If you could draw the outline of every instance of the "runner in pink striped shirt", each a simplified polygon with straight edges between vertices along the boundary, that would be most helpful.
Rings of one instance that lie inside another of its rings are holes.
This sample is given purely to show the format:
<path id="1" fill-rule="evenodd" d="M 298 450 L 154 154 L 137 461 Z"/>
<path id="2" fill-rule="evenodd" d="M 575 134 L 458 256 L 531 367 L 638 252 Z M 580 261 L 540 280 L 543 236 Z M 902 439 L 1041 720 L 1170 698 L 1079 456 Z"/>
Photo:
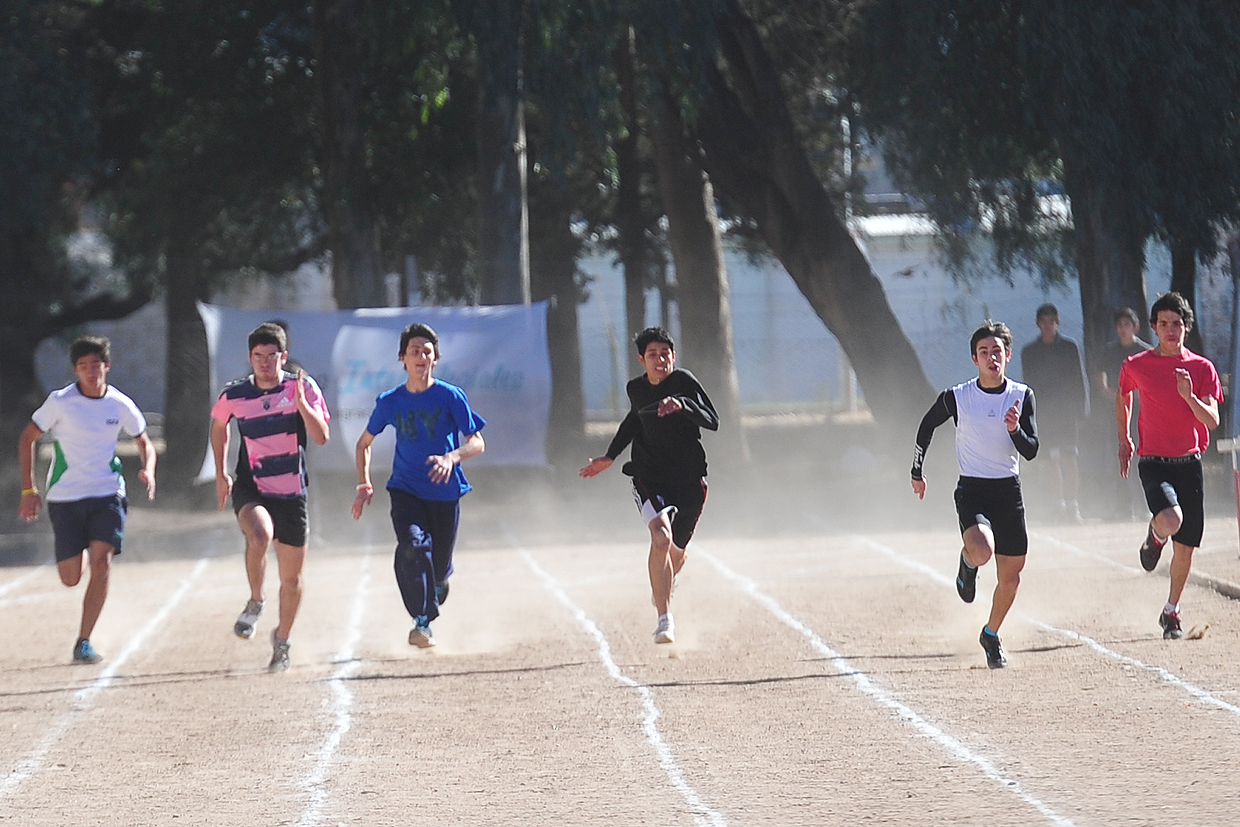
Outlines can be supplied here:
<path id="1" fill-rule="evenodd" d="M 215 463 L 217 494 L 221 511 L 230 497 L 246 542 L 246 570 L 252 596 L 233 627 L 239 638 L 250 639 L 264 604 L 263 590 L 268 546 L 274 544 L 280 577 L 279 625 L 272 631 L 273 651 L 269 671 L 282 671 L 289 667 L 289 636 L 301 600 L 303 568 L 309 528 L 306 501 L 308 482 L 305 458 L 307 436 L 320 446 L 328 442 L 330 415 L 316 382 L 301 370 L 295 376 L 282 370 L 287 360 L 287 336 L 279 324 L 265 323 L 250 333 L 248 342 L 252 375 L 226 385 L 212 410 L 211 439 Z M 230 435 L 229 422 L 235 418 L 241 435 L 235 481 L 225 470 Z"/>

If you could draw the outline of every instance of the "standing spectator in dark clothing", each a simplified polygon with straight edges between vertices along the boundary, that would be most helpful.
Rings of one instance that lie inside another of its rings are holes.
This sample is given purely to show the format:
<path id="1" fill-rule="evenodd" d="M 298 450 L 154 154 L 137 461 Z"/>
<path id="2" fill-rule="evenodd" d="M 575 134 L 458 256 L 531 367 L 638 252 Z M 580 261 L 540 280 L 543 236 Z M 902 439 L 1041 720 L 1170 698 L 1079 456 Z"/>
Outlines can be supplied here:
<path id="1" fill-rule="evenodd" d="M 1152 349 L 1152 345 L 1136 337 L 1140 324 L 1136 311 L 1129 307 L 1123 307 L 1116 311 L 1113 317 L 1117 338 L 1104 346 L 1099 353 L 1098 361 L 1099 369 L 1095 376 L 1097 390 L 1100 394 L 1100 401 L 1105 401 L 1105 405 L 1099 404 L 1097 418 L 1109 434 L 1114 427 L 1113 417 L 1121 365 L 1128 357 Z M 1106 487 L 1113 496 L 1113 505 L 1116 518 L 1128 519 L 1143 513 L 1142 491 L 1135 481 L 1125 481 L 1108 472 L 1103 478 L 1114 483 Z M 1135 416 L 1130 428 L 1130 436 L 1135 442 L 1137 438 Z M 1110 468 L 1112 461 L 1109 448 L 1106 453 L 1106 465 Z M 1139 400 L 1133 399 L 1134 410 L 1139 410 Z M 1100 440 L 1103 445 L 1109 444 Z"/>
<path id="2" fill-rule="evenodd" d="M 1051 492 L 1060 514 L 1071 522 L 1081 522 L 1078 500 L 1079 485 L 1077 459 L 1080 421 L 1088 414 L 1088 401 L 1085 375 L 1077 343 L 1059 335 L 1059 315 L 1056 305 L 1048 303 L 1039 307 L 1036 313 L 1036 323 L 1041 333 L 1040 337 L 1024 347 L 1021 356 L 1023 382 L 1034 390 L 1040 402 L 1038 415 L 1041 443 L 1050 458 Z"/>
<path id="3" fill-rule="evenodd" d="M 637 506 L 651 534 L 648 568 L 654 605 L 659 616 L 653 642 L 660 644 L 674 643 L 675 631 L 670 604 L 675 577 L 685 563 L 687 547 L 706 501 L 706 455 L 701 442 L 701 429 L 718 430 L 719 418 L 707 394 L 690 371 L 676 368 L 674 343 L 666 329 L 653 326 L 636 335 L 635 344 L 644 373 L 628 382 L 626 389 L 632 406 L 603 457 L 595 457 L 579 471 L 582 478 L 593 477 L 607 469 L 627 446 L 632 445 L 631 458 L 621 470 L 632 479 L 632 488 Z"/>

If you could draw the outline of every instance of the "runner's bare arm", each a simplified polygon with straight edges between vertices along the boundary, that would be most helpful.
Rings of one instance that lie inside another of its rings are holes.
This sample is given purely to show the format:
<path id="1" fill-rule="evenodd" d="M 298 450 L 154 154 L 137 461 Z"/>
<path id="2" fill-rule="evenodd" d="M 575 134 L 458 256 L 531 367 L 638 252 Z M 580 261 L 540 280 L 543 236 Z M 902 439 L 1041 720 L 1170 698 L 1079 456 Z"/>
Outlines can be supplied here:
<path id="1" fill-rule="evenodd" d="M 1132 391 L 1125 393 L 1117 393 L 1115 402 L 1116 422 L 1118 437 L 1118 456 L 1120 475 L 1123 479 L 1127 479 L 1131 460 L 1135 449 L 1129 431 L 1132 407 Z"/>
<path id="2" fill-rule="evenodd" d="M 355 447 L 355 456 L 358 480 L 357 493 L 351 511 L 354 520 L 360 519 L 365 506 L 371 503 L 373 496 L 373 486 L 370 479 L 370 467 L 373 441 L 375 437 L 364 429 Z"/>
<path id="3" fill-rule="evenodd" d="M 328 423 L 319 410 L 309 405 L 306 400 L 305 391 L 305 370 L 300 370 L 297 377 L 295 395 L 295 400 L 299 411 L 305 424 L 307 435 L 319 446 L 325 445 L 330 440 L 330 429 Z"/>
<path id="4" fill-rule="evenodd" d="M 23 431 L 19 439 L 19 463 L 22 485 L 22 494 L 18 513 L 27 523 L 37 519 L 42 503 L 34 478 L 35 460 L 35 446 L 43 431 L 31 421 Z"/>
<path id="5" fill-rule="evenodd" d="M 223 511 L 232 489 L 233 480 L 225 469 L 230 435 L 228 423 L 223 423 L 212 417 L 211 432 L 211 441 L 215 467 L 216 490 L 219 510 Z"/>
<path id="6" fill-rule="evenodd" d="M 146 431 L 134 438 L 142 464 L 142 468 L 139 472 L 139 478 L 145 485 L 148 500 L 154 500 L 156 492 L 155 472 L 157 453 L 148 433 Z"/>
<path id="7" fill-rule="evenodd" d="M 485 449 L 485 443 L 481 432 L 476 432 L 466 438 L 463 444 L 455 450 L 443 455 L 428 457 L 427 464 L 431 466 L 429 473 L 430 479 L 437 484 L 445 482 L 449 477 L 454 467 L 469 458 L 482 453 Z"/>
<path id="8" fill-rule="evenodd" d="M 1220 421 L 1217 402 L 1212 396 L 1198 397 L 1193 390 L 1191 374 L 1185 369 L 1178 367 L 1175 371 L 1178 393 L 1186 401 L 1196 418 L 1211 430 L 1217 428 Z"/>

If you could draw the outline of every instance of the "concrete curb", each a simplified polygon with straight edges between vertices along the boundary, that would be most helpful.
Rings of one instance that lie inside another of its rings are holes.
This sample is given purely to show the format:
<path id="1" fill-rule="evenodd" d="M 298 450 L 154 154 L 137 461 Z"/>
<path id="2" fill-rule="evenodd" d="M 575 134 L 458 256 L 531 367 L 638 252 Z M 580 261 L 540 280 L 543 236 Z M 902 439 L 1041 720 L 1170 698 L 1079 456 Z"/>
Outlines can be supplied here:
<path id="1" fill-rule="evenodd" d="M 1228 598 L 1235 600 L 1240 600 L 1240 584 L 1200 571 L 1191 571 L 1188 581 L 1196 585 L 1208 587 Z"/>

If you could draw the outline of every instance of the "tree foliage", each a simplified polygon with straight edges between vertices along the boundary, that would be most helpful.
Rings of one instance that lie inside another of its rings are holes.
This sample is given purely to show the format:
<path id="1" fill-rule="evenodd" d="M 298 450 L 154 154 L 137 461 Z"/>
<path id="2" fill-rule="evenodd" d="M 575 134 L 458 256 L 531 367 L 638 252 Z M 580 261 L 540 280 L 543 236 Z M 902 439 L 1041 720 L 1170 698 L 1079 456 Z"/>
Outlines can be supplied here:
<path id="1" fill-rule="evenodd" d="M 849 82 L 861 99 L 864 123 L 883 139 L 890 163 L 903 183 L 925 199 L 935 220 L 953 240 L 983 224 L 994 227 L 1000 266 L 1016 263 L 1022 250 L 1034 250 L 1052 224 L 1038 208 L 1039 197 L 1060 186 L 1105 193 L 1109 209 L 1122 211 L 1120 243 L 1139 245 L 1151 235 L 1188 244 L 1199 255 L 1214 253 L 1219 225 L 1235 218 L 1240 207 L 1240 160 L 1236 97 L 1240 82 L 1240 9 L 1220 0 L 1073 3 L 970 0 L 877 0 L 867 6 L 853 44 Z"/>

